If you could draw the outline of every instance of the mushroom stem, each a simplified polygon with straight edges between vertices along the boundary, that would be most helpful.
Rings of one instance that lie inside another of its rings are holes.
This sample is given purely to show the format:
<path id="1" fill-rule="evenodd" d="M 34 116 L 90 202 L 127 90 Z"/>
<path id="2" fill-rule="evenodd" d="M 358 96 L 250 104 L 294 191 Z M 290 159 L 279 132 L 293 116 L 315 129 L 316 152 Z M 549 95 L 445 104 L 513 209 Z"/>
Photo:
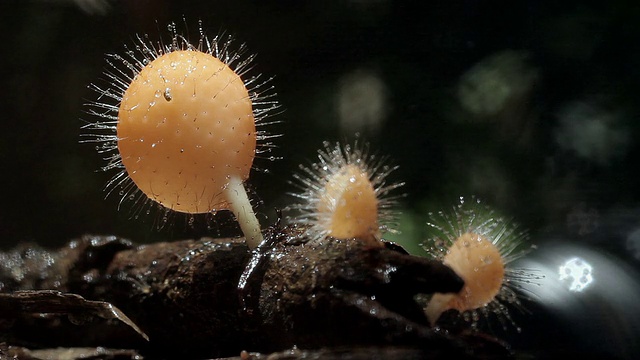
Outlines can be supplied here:
<path id="1" fill-rule="evenodd" d="M 235 216 L 245 237 L 247 244 L 251 250 L 255 249 L 263 240 L 259 222 L 253 210 L 242 181 L 238 176 L 234 176 L 232 175 L 229 180 L 228 185 L 224 191 L 224 194 L 229 204 L 231 210 Z"/>
<path id="2" fill-rule="evenodd" d="M 450 294 L 434 293 L 430 301 L 425 310 L 428 320 L 433 327 L 439 318 L 442 313 L 447 310 L 451 308 L 448 304 L 450 302 L 454 295 Z"/>

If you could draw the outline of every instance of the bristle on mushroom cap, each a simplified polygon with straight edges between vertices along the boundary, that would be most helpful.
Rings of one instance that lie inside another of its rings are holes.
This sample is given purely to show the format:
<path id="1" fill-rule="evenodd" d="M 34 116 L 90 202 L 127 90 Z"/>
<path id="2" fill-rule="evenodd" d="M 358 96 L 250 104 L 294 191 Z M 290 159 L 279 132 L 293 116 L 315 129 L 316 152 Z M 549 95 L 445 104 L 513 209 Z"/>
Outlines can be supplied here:
<path id="1" fill-rule="evenodd" d="M 373 246 L 381 246 L 380 237 L 382 232 L 389 230 L 389 226 L 395 218 L 391 208 L 395 204 L 397 197 L 388 195 L 391 191 L 403 185 L 402 183 L 387 184 L 386 177 L 397 168 L 385 164 L 386 160 L 368 152 L 368 145 L 360 146 L 357 141 L 354 145 L 331 144 L 325 141 L 324 148 L 318 151 L 318 161 L 310 166 L 300 166 L 301 173 L 295 174 L 295 184 L 302 191 L 291 194 L 299 200 L 288 208 L 300 213 L 293 218 L 293 222 L 307 227 L 312 239 L 319 239 L 329 236 L 342 239 L 357 238 L 366 241 Z"/>

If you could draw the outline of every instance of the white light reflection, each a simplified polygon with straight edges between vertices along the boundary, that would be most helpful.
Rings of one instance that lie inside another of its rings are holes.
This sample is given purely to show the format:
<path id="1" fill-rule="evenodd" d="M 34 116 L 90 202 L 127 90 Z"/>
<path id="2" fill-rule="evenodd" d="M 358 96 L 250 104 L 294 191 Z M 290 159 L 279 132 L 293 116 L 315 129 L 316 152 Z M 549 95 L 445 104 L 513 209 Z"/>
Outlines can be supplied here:
<path id="1" fill-rule="evenodd" d="M 578 257 L 574 257 L 559 267 L 559 281 L 570 280 L 569 291 L 580 292 L 587 288 L 593 281 L 593 274 L 592 276 L 593 268 L 589 263 Z"/>
<path id="2" fill-rule="evenodd" d="M 640 296 L 640 273 L 621 259 L 602 251 L 579 244 L 557 242 L 544 244 L 525 258 L 515 262 L 514 267 L 530 269 L 545 277 L 533 282 L 522 284 L 522 289 L 529 298 L 543 306 L 552 315 L 554 320 L 560 322 L 569 332 L 578 346 L 585 351 L 596 351 L 600 354 L 614 354 L 622 359 L 638 359 L 640 354 L 640 343 L 637 338 L 640 327 L 640 307 L 636 304 Z"/>

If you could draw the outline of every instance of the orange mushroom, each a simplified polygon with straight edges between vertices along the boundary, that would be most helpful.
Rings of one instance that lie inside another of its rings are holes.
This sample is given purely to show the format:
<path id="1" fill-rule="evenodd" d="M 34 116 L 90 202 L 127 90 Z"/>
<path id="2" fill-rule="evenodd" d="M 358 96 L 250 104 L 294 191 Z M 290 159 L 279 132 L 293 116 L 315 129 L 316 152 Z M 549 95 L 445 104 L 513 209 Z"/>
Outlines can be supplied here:
<path id="1" fill-rule="evenodd" d="M 174 37 L 171 45 L 161 46 L 157 49 L 150 43 L 139 38 L 138 55 L 131 51 L 127 53 L 132 60 L 116 55 L 111 56 L 133 72 L 131 76 L 110 61 L 111 70 L 106 73 L 111 82 L 107 88 L 92 86 L 100 95 L 100 100 L 90 103 L 90 113 L 112 121 L 92 123 L 85 127 L 92 130 L 116 131 L 116 135 L 96 133 L 88 134 L 92 141 L 104 143 L 101 148 L 104 152 L 114 151 L 104 169 L 124 168 L 107 186 L 128 189 L 123 196 L 130 194 L 129 180 L 135 184 L 135 192 L 140 191 L 149 199 L 172 211 L 190 214 L 203 214 L 227 209 L 233 212 L 251 248 L 255 248 L 262 240 L 259 223 L 254 213 L 243 184 L 249 177 L 259 142 L 270 138 L 263 132 L 257 131 L 256 125 L 279 105 L 257 90 L 264 87 L 264 83 L 248 88 L 257 78 L 241 79 L 253 57 L 240 61 L 239 54 L 228 51 L 230 39 L 217 39 L 210 41 L 202 35 L 198 47 L 193 46 L 183 37 L 175 33 L 175 26 L 169 25 Z M 111 104 L 101 98 L 116 100 L 118 104 Z"/>
<path id="2" fill-rule="evenodd" d="M 490 313 L 511 319 L 507 309 L 502 303 L 511 303 L 519 307 L 520 303 L 514 290 L 520 287 L 519 282 L 527 282 L 537 279 L 536 275 L 529 271 L 510 268 L 509 264 L 529 252 L 523 246 L 528 237 L 526 232 L 519 230 L 517 226 L 498 215 L 492 210 L 483 206 L 475 198 L 468 202 L 463 197 L 452 213 L 442 212 L 432 215 L 428 224 L 431 230 L 431 237 L 422 244 L 430 255 L 441 260 L 455 271 L 465 282 L 463 289 L 456 294 L 434 294 L 425 309 L 427 316 L 432 324 L 436 323 L 442 313 L 448 310 L 456 310 L 476 323 L 483 314 L 486 318 Z"/>
<path id="3" fill-rule="evenodd" d="M 361 148 L 356 141 L 355 146 L 337 144 L 333 145 L 326 142 L 323 149 L 318 151 L 319 162 L 313 164 L 309 167 L 301 166 L 303 173 L 294 175 L 301 192 L 292 194 L 300 201 L 289 207 L 301 213 L 292 221 L 308 227 L 308 231 L 314 240 L 329 236 L 341 239 L 357 238 L 367 242 L 370 246 L 382 246 L 380 239 L 382 230 L 388 230 L 388 225 L 394 218 L 390 208 L 395 204 L 396 198 L 388 195 L 391 191 L 403 185 L 402 183 L 386 184 L 386 177 L 397 168 L 384 165 L 384 160 L 368 154 L 366 145 Z"/>

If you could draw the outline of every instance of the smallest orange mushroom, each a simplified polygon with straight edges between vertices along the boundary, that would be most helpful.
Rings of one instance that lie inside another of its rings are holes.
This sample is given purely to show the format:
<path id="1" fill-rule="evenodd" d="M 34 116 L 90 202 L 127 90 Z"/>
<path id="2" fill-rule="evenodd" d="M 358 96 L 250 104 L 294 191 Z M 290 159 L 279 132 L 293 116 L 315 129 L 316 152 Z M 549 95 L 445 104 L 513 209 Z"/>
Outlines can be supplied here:
<path id="1" fill-rule="evenodd" d="M 490 303 L 500 292 L 505 277 L 505 267 L 499 250 L 493 243 L 481 235 L 473 233 L 465 233 L 457 239 L 447 251 L 443 262 L 454 270 L 465 282 L 463 289 L 458 294 L 434 294 L 425 312 L 433 325 L 444 311 L 454 309 L 460 312 L 480 308 Z"/>
<path id="2" fill-rule="evenodd" d="M 526 254 L 530 250 L 521 246 L 528 238 L 526 231 L 520 230 L 517 225 L 505 219 L 473 197 L 468 201 L 461 197 L 459 203 L 454 207 L 452 212 L 444 212 L 430 213 L 428 225 L 431 237 L 421 245 L 429 254 L 451 268 L 464 280 L 465 284 L 460 292 L 453 294 L 434 294 L 425 309 L 428 318 L 432 325 L 436 323 L 442 314 L 448 310 L 456 310 L 476 326 L 482 314 L 486 320 L 489 314 L 497 315 L 501 322 L 506 319 L 512 322 L 505 303 L 510 303 L 518 307 L 520 303 L 514 290 L 521 287 L 520 283 L 535 280 L 537 276 L 527 270 L 509 268 L 510 263 Z"/>

